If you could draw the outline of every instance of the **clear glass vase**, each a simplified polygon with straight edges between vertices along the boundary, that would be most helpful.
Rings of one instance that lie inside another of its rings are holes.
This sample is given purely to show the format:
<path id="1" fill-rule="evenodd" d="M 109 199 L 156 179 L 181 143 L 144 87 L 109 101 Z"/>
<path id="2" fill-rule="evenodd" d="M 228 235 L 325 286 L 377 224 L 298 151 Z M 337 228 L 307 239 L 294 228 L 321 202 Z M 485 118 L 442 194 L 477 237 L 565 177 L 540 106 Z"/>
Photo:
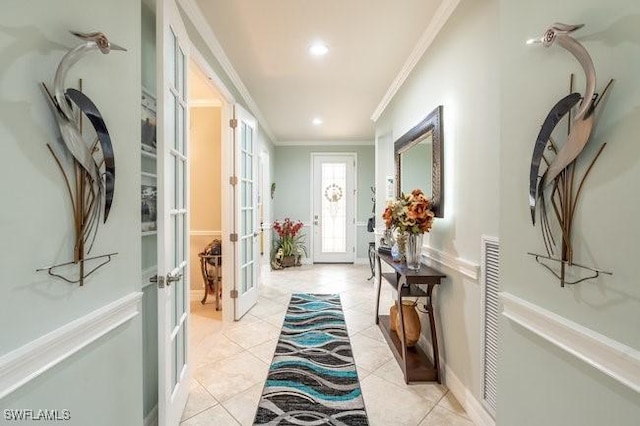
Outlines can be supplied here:
<path id="1" fill-rule="evenodd" d="M 416 271 L 420 269 L 421 261 L 421 254 L 423 237 L 423 233 L 416 234 L 410 233 L 406 241 L 406 262 L 408 269 Z"/>

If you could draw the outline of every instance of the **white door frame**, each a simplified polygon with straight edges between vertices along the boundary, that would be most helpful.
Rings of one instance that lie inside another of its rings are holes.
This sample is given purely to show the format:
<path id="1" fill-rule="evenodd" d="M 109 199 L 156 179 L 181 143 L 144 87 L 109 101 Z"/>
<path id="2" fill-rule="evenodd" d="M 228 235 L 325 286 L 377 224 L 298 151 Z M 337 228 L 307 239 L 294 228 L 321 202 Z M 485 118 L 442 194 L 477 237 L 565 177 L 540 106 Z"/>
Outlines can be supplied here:
<path id="1" fill-rule="evenodd" d="M 315 172 L 314 167 L 315 158 L 319 156 L 352 156 L 354 160 L 353 179 L 352 185 L 353 185 L 352 201 L 353 223 L 351 227 L 351 236 L 354 248 L 349 261 L 355 263 L 356 259 L 357 231 L 357 226 L 356 222 L 357 214 L 357 191 L 358 161 L 357 152 L 312 152 L 310 156 L 310 199 L 310 214 L 309 219 L 310 239 L 309 250 L 311 263 L 314 263 L 315 255 L 315 234 L 314 221 L 315 197 L 316 197 L 314 185 L 315 181 Z"/>
<path id="2" fill-rule="evenodd" d="M 233 116 L 233 106 L 236 100 L 195 45 L 191 43 L 190 50 L 191 58 L 197 64 L 216 90 L 222 96 L 221 119 L 221 200 L 221 239 L 225 248 L 222 252 L 222 273 L 223 281 L 222 316 L 223 322 L 234 322 L 234 301 L 229 296 L 229 291 L 234 288 L 235 277 L 234 272 L 234 258 L 230 236 L 233 231 L 233 209 L 227 207 L 233 206 L 233 187 L 228 184 L 233 173 L 233 133 L 229 124 Z"/>

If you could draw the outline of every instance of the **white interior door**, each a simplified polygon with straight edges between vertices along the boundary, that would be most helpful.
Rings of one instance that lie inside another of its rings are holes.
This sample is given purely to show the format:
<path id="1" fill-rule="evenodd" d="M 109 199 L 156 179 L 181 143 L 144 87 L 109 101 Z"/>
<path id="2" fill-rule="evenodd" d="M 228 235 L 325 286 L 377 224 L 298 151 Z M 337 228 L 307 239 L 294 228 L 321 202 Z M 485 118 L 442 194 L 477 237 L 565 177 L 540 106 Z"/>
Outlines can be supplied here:
<path id="1" fill-rule="evenodd" d="M 257 171 L 259 163 L 257 145 L 257 137 L 256 120 L 245 110 L 236 103 L 234 110 L 234 185 L 235 226 L 232 240 L 236 240 L 235 247 L 235 286 L 232 295 L 235 299 L 235 320 L 240 319 L 257 302 L 258 294 L 259 240 L 259 232 L 257 200 Z"/>
<path id="2" fill-rule="evenodd" d="M 356 158 L 355 154 L 335 153 L 337 154 L 312 154 L 313 168 L 312 190 L 313 208 L 313 263 L 353 263 L 355 259 L 355 168 Z"/>
<path id="3" fill-rule="evenodd" d="M 187 57 L 187 35 L 174 0 L 162 0 L 157 3 L 158 79 L 158 136 L 157 140 L 158 192 L 158 308 L 159 400 L 159 426 L 173 426 L 179 423 L 188 395 L 191 369 L 188 358 L 189 293 L 187 260 L 189 256 L 188 247 L 188 156 Z"/>

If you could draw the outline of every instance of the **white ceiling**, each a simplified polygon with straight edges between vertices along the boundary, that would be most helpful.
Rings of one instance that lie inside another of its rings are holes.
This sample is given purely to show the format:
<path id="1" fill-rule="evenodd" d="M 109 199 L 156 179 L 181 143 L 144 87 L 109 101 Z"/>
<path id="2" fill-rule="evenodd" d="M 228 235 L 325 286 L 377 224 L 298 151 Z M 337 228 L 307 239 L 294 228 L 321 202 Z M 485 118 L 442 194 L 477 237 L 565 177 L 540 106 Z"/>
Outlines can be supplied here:
<path id="1" fill-rule="evenodd" d="M 428 26 L 442 0 L 207 0 L 195 0 L 237 73 L 248 90 L 278 143 L 309 141 L 373 141 L 374 125 L 370 118 Z M 328 44 L 330 51 L 325 57 L 312 57 L 308 52 L 309 45 L 319 38 Z M 315 127 L 311 121 L 318 115 L 325 123 Z"/>

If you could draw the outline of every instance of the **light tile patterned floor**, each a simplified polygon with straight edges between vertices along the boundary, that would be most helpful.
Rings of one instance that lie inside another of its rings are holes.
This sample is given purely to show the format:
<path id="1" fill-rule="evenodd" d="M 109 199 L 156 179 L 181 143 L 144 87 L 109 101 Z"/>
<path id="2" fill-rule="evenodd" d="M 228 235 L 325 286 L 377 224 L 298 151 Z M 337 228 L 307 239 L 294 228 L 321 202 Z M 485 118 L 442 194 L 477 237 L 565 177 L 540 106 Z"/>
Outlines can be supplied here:
<path id="1" fill-rule="evenodd" d="M 422 384 L 406 385 L 399 367 L 374 321 L 375 297 L 374 282 L 365 280 L 369 275 L 368 265 L 306 265 L 279 271 L 270 271 L 267 265 L 263 269 L 258 304 L 239 322 L 224 324 L 211 304 L 203 306 L 197 301 L 191 302 L 191 361 L 194 366 L 194 377 L 188 402 L 183 414 L 181 426 L 206 425 L 252 425 L 259 400 L 291 293 L 298 292 L 321 293 L 340 293 L 369 421 L 372 426 L 404 425 L 411 426 L 474 426 L 463 409 L 446 387 L 436 384 Z M 383 285 L 381 307 L 392 305 L 392 289 Z"/>

